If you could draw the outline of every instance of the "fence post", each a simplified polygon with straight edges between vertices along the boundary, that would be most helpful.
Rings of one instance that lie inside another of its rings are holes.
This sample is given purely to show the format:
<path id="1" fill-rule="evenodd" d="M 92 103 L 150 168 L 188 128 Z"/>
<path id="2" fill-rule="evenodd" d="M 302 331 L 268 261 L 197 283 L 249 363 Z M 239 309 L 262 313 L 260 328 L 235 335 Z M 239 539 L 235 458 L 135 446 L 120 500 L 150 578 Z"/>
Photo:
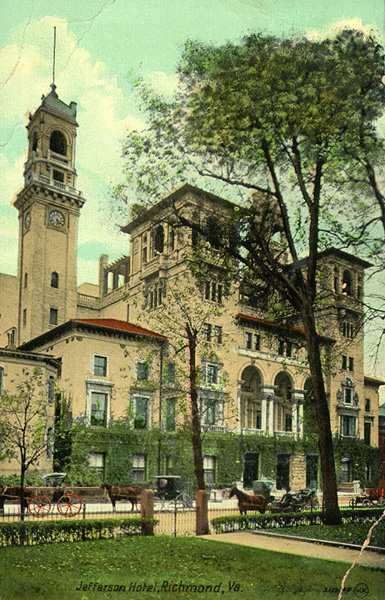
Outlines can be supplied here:
<path id="1" fill-rule="evenodd" d="M 154 492 L 153 490 L 149 489 L 144 489 L 141 493 L 141 518 L 153 518 Z M 142 531 L 142 535 L 154 535 L 154 525 L 151 523 L 147 523 L 143 522 L 141 527 Z"/>
<path id="2" fill-rule="evenodd" d="M 207 491 L 203 490 L 198 490 L 196 494 L 196 535 L 207 535 L 209 532 L 208 516 L 207 507 Z"/>

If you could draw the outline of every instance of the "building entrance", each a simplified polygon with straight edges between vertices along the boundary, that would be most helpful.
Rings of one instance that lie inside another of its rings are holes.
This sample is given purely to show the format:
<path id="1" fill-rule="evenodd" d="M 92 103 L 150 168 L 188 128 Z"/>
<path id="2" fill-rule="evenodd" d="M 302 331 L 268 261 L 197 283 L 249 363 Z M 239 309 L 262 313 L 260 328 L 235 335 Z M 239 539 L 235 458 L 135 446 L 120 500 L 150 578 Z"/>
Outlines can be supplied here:
<path id="1" fill-rule="evenodd" d="M 244 456 L 244 467 L 243 486 L 246 488 L 252 488 L 252 481 L 258 479 L 258 460 L 259 456 L 258 453 L 250 452 L 246 452 Z"/>

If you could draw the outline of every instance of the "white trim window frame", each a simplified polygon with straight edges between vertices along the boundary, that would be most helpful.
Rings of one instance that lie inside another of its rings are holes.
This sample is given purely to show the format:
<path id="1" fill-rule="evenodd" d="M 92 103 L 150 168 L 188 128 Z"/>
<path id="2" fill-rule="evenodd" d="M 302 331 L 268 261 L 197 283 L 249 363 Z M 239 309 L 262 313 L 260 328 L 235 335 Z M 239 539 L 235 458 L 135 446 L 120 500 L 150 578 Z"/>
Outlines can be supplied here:
<path id="1" fill-rule="evenodd" d="M 148 359 L 135 358 L 135 379 L 138 381 L 149 381 L 150 379 L 150 363 Z"/>
<path id="2" fill-rule="evenodd" d="M 86 384 L 86 413 L 87 419 L 90 425 L 98 427 L 107 427 L 110 418 L 111 404 L 111 386 L 103 382 L 87 381 Z M 98 411 L 95 411 L 95 402 L 103 402 L 103 408 Z M 103 411 L 104 415 L 103 419 L 95 413 Z M 103 424 L 96 422 L 103 420 Z"/>
<path id="3" fill-rule="evenodd" d="M 137 392 L 131 395 L 131 404 L 133 412 L 133 423 L 135 429 L 148 429 L 151 427 L 152 419 L 152 407 L 151 396 L 148 394 Z M 144 420 L 143 424 L 139 423 L 139 419 Z"/>
<path id="4" fill-rule="evenodd" d="M 97 377 L 108 377 L 108 356 L 103 354 L 95 353 L 92 356 L 92 374 Z"/>

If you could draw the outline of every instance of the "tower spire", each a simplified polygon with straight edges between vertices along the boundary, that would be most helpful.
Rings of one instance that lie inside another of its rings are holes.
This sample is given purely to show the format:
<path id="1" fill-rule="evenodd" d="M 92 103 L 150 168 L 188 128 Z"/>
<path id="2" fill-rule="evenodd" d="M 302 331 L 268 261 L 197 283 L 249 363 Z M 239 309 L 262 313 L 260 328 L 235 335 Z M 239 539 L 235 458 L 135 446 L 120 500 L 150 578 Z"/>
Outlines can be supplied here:
<path id="1" fill-rule="evenodd" d="M 56 89 L 55 80 L 55 71 L 56 51 L 56 25 L 54 28 L 54 33 L 53 52 L 53 78 L 52 83 L 50 87 L 51 87 L 53 91 Z"/>

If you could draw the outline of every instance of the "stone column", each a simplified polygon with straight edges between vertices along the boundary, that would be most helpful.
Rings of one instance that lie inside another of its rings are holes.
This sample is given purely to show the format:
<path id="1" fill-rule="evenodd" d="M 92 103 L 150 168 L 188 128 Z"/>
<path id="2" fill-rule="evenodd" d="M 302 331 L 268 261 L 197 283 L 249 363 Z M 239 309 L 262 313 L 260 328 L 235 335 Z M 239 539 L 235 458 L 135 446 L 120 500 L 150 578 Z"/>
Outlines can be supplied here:
<path id="1" fill-rule="evenodd" d="M 273 435 L 274 431 L 274 386 L 261 385 L 260 391 L 261 391 L 262 420 L 262 429 L 266 435 Z"/>
<path id="2" fill-rule="evenodd" d="M 304 394 L 305 394 L 304 390 L 298 389 L 293 389 L 291 397 L 293 404 L 292 410 L 293 422 L 293 432 L 297 440 L 303 436 L 303 412 Z"/>
<path id="3" fill-rule="evenodd" d="M 240 434 L 242 430 L 241 415 L 241 392 L 242 382 L 240 379 L 237 383 L 237 420 L 236 431 L 239 435 Z"/>

